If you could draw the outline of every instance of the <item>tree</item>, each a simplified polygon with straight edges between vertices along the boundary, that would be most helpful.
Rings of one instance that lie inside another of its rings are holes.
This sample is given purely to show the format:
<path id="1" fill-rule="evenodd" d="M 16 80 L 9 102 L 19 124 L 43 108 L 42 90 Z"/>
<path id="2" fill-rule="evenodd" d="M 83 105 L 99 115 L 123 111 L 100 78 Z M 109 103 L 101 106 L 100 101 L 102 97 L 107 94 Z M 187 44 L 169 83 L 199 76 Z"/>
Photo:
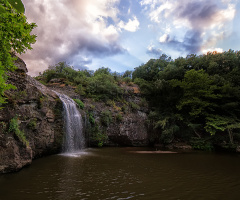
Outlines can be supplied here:
<path id="1" fill-rule="evenodd" d="M 30 35 L 31 31 L 36 27 L 36 23 L 28 23 L 26 18 L 23 13 L 24 11 L 24 6 L 20 0 L 15 1 L 11 0 L 7 1 L 8 0 L 0 0 L 1 4 L 0 5 L 0 60 L 0 107 L 7 100 L 4 96 L 4 92 L 9 89 L 14 88 L 14 86 L 6 83 L 7 77 L 7 72 L 12 71 L 16 68 L 14 65 L 14 58 L 13 54 L 17 53 L 20 54 L 24 53 L 28 49 L 32 49 L 31 44 L 35 43 L 36 35 Z"/>

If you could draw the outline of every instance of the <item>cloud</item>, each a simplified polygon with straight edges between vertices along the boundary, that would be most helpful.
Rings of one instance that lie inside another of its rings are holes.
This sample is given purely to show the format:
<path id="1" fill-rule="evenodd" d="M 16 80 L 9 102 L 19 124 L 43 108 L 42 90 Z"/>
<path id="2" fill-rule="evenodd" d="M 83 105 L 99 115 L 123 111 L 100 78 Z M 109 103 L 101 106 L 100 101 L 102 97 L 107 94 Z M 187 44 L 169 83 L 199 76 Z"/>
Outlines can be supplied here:
<path id="1" fill-rule="evenodd" d="M 151 46 L 150 44 L 147 48 L 147 52 L 145 53 L 152 55 L 159 57 L 160 57 L 160 56 L 163 52 L 160 48 L 156 48 L 155 46 L 151 44 Z"/>
<path id="2" fill-rule="evenodd" d="M 166 33 L 159 38 L 159 42 L 163 43 L 168 42 L 169 38 L 169 35 Z"/>
<path id="3" fill-rule="evenodd" d="M 120 29 L 124 29 L 130 32 L 134 32 L 138 30 L 139 28 L 140 23 L 139 22 L 136 16 L 134 16 L 132 21 L 130 18 L 129 21 L 126 23 L 125 23 L 122 21 L 119 22 L 118 26 Z"/>
<path id="4" fill-rule="evenodd" d="M 161 26 L 162 34 L 159 40 L 163 48 L 164 47 L 168 46 L 187 53 L 197 53 L 202 51 L 200 50 L 211 48 L 216 45 L 220 38 L 222 40 L 227 37 L 232 33 L 232 29 L 231 25 L 236 13 L 236 0 L 221 0 L 223 1 L 214 0 L 210 1 L 206 0 L 177 0 L 179 1 L 171 0 L 166 1 L 164 0 L 142 0 L 140 3 L 144 8 L 150 20 L 156 24 L 157 27 Z M 164 31 L 167 29 L 168 27 L 168 31 Z M 211 44 L 208 42 L 211 41 Z"/>
<path id="5" fill-rule="evenodd" d="M 207 49 L 203 49 L 202 52 L 203 54 L 207 54 L 209 52 L 214 52 L 223 53 L 223 49 L 221 48 L 211 48 Z"/>
<path id="6" fill-rule="evenodd" d="M 94 57 L 99 58 L 124 53 L 126 50 L 119 44 L 119 31 L 116 25 L 121 20 L 117 17 L 119 12 L 117 6 L 120 0 L 103 0 L 99 1 L 91 0 L 86 1 L 72 0 L 39 1 L 35 0 L 27 1 L 28 0 L 23 0 L 26 10 L 26 15 L 29 22 L 37 22 L 38 27 L 32 32 L 37 35 L 37 42 L 33 46 L 33 50 L 29 51 L 24 55 L 21 56 L 26 62 L 30 72 L 32 75 L 36 75 L 40 71 L 42 71 L 50 65 L 56 64 L 60 61 L 65 61 L 69 63 L 76 63 L 78 59 L 78 66 L 82 65 L 85 66 L 91 63 L 91 61 Z M 131 29 L 130 25 L 135 25 L 136 18 L 125 25 L 125 29 Z M 112 20 L 112 24 L 108 22 Z"/>

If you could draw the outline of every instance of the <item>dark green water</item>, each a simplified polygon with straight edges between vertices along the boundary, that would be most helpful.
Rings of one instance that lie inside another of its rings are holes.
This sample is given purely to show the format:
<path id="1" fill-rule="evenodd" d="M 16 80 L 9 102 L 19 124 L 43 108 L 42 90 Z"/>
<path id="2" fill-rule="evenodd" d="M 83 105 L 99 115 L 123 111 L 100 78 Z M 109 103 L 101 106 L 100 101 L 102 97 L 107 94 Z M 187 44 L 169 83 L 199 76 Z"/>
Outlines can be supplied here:
<path id="1" fill-rule="evenodd" d="M 89 149 L 79 155 L 71 156 L 56 155 L 36 160 L 35 160 L 31 166 L 24 169 L 17 173 L 2 175 L 0 177 L 0 200 L 80 200 L 117 199 L 162 200 L 160 199 L 171 200 L 204 200 L 208 199 L 227 200 L 236 200 L 240 199 L 240 156 L 236 155 L 209 153 L 190 153 L 168 154 L 149 154 L 135 153 L 130 151 L 141 151 L 141 148 L 104 148 L 102 149 Z"/>

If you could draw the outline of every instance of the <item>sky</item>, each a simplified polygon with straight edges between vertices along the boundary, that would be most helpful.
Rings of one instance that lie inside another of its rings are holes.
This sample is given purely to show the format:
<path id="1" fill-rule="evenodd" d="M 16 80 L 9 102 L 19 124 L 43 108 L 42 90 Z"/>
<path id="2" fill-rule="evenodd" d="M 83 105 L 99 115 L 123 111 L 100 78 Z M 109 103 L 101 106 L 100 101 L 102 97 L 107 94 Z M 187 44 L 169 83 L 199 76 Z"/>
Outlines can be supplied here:
<path id="1" fill-rule="evenodd" d="M 158 58 L 163 54 L 170 56 L 174 59 L 181 56 L 184 57 L 190 54 L 205 54 L 209 51 L 213 51 L 224 52 L 230 49 L 235 50 L 239 50 L 240 40 L 240 0 L 50 0 L 22 0 L 25 6 L 25 14 L 29 22 L 35 22 L 38 27 L 34 29 L 32 33 L 37 35 L 37 42 L 32 46 L 34 50 L 30 50 L 20 56 L 24 60 L 27 65 L 30 75 L 35 76 L 49 67 L 63 61 L 77 69 L 82 69 L 95 70 L 101 67 L 109 67 L 112 71 L 123 72 L 127 70 L 132 70 L 152 58 Z"/>

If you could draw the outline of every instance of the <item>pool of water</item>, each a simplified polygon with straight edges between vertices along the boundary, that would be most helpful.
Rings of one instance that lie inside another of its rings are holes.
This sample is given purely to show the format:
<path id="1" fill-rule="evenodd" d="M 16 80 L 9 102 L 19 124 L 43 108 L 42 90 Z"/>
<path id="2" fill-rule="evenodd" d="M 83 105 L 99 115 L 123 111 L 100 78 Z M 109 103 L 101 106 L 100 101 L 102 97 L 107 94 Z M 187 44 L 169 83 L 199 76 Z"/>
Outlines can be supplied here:
<path id="1" fill-rule="evenodd" d="M 74 154 L 61 154 L 35 160 L 32 165 L 16 173 L 0 175 L 0 200 L 7 200 L 89 200 L 116 199 L 120 200 L 124 199 L 155 200 L 165 199 L 168 200 L 188 200 L 192 199 L 197 200 L 215 199 L 220 200 L 236 200 L 240 199 L 240 156 L 238 155 L 196 152 L 174 153 L 159 153 L 149 152 L 150 149 L 140 148 L 103 148 L 99 149 L 90 149 Z"/>

